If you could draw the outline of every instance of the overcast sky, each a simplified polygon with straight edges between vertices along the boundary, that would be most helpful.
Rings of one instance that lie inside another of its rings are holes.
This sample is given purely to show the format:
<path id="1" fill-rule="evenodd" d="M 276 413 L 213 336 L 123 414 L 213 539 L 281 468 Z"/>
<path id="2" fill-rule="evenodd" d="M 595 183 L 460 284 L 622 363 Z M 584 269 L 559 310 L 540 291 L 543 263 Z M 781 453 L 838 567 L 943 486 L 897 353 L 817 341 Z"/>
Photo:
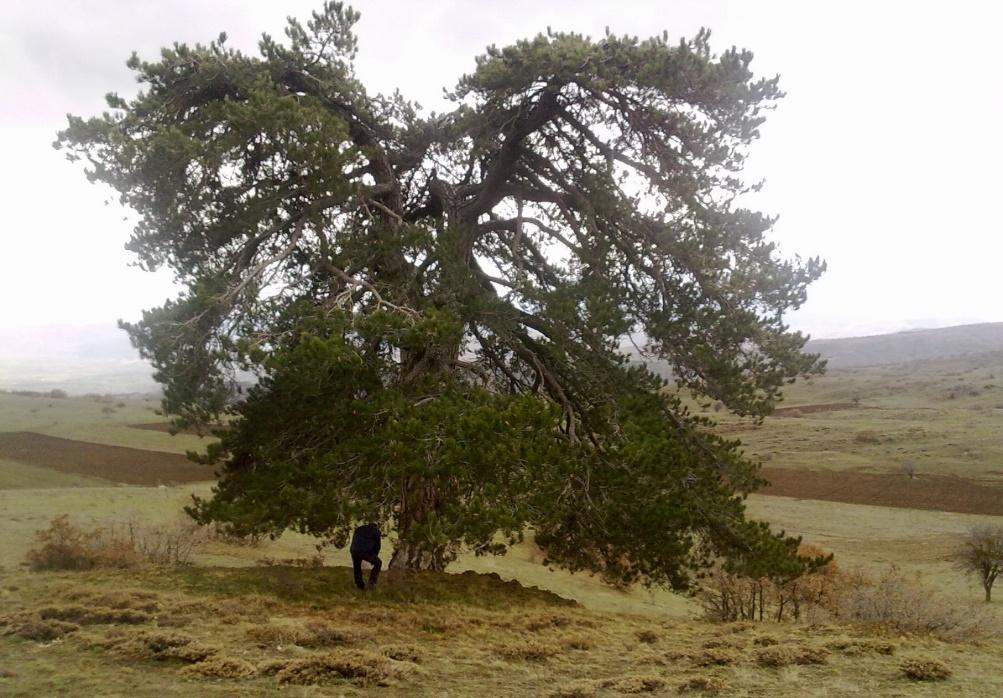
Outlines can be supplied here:
<path id="1" fill-rule="evenodd" d="M 1003 245 L 999 209 L 1003 155 L 1003 59 L 997 37 L 1003 15 L 994 2 L 826 2 L 517 0 L 359 0 L 354 6 L 362 12 L 357 72 L 372 92 L 399 89 L 429 109 L 443 109 L 442 87 L 451 87 L 488 43 L 505 44 L 550 28 L 601 36 L 606 26 L 619 34 L 691 36 L 703 25 L 712 29 L 712 44 L 721 51 L 735 44 L 755 52 L 754 71 L 767 76 L 779 73 L 787 96 L 767 122 L 750 160 L 749 174 L 767 183 L 755 206 L 781 216 L 774 235 L 785 253 L 825 257 L 830 270 L 811 290 L 807 307 L 791 318 L 794 326 L 821 338 L 1003 319 L 998 283 Z M 120 209 L 50 146 L 67 113 L 90 115 L 102 110 L 106 91 L 129 95 L 136 86 L 124 64 L 133 49 L 148 58 L 171 42 L 208 42 L 225 29 L 232 45 L 254 53 L 262 30 L 280 36 L 287 13 L 306 17 L 319 0 L 45 0 L 0 1 L 0 192 L 0 336 L 30 336 L 40 325 L 111 324 L 118 318 L 132 319 L 173 293 L 167 275 L 139 272 L 123 248 L 131 230 Z"/>

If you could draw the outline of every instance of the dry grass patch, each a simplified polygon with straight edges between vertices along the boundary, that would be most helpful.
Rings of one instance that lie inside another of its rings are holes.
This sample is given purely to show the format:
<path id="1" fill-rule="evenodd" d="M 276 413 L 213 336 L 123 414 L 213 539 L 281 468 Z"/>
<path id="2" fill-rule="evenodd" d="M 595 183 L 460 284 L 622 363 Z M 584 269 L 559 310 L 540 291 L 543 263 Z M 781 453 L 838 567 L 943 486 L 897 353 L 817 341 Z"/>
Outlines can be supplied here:
<path id="1" fill-rule="evenodd" d="M 50 642 L 61 638 L 68 634 L 79 630 L 80 626 L 74 623 L 51 619 L 40 619 L 28 616 L 0 618 L 0 626 L 5 627 L 1 635 L 13 635 L 28 640 L 40 642 Z"/>
<path id="2" fill-rule="evenodd" d="M 192 637 L 178 633 L 144 632 L 135 635 L 109 639 L 105 644 L 106 648 L 121 656 L 133 659 L 150 659 L 158 661 L 176 660 L 186 663 L 199 663 L 219 653 L 218 648 L 207 646 Z"/>
<path id="3" fill-rule="evenodd" d="M 394 673 L 389 660 L 382 656 L 364 652 L 339 652 L 297 660 L 290 660 L 280 667 L 272 665 L 275 670 L 274 674 L 280 683 L 300 685 L 326 684 L 333 681 L 345 679 L 364 684 L 382 683 Z"/>
<path id="4" fill-rule="evenodd" d="M 578 681 L 563 686 L 547 694 L 548 698 L 592 698 L 597 695 L 597 690 L 595 684 L 591 682 Z"/>
<path id="5" fill-rule="evenodd" d="M 381 648 L 381 655 L 397 661 L 405 661 L 417 664 L 422 662 L 423 657 L 420 651 L 412 645 L 392 645 Z"/>
<path id="6" fill-rule="evenodd" d="M 306 648 L 316 648 L 340 646 L 354 643 L 366 637 L 358 631 L 330 625 L 324 622 L 315 621 L 303 624 L 281 623 L 250 627 L 246 634 L 261 647 L 267 647 L 287 645 L 295 645 Z"/>
<path id="7" fill-rule="evenodd" d="M 659 635 L 651 629 L 643 629 L 636 632 L 636 637 L 640 643 L 653 644 L 657 643 L 659 639 Z"/>
<path id="8" fill-rule="evenodd" d="M 900 669 L 905 676 L 910 679 L 920 681 L 936 681 L 945 680 L 951 676 L 952 671 L 946 664 L 939 660 L 931 658 L 911 658 L 902 662 Z"/>
<path id="9" fill-rule="evenodd" d="M 564 628 L 569 626 L 574 622 L 573 619 L 567 616 L 558 614 L 546 614 L 529 620 L 526 624 L 526 629 L 533 632 L 557 628 Z"/>
<path id="10" fill-rule="evenodd" d="M 184 675 L 192 677 L 212 679 L 239 679 L 248 677 L 256 673 L 255 666 L 241 659 L 229 657 L 214 657 L 204 661 L 188 665 L 181 670 Z"/>
<path id="11" fill-rule="evenodd" d="M 151 621 L 151 616 L 147 612 L 129 609 L 118 609 L 95 607 L 87 607 L 79 605 L 67 605 L 65 606 L 50 606 L 39 609 L 38 614 L 41 619 L 66 621 L 83 625 L 106 624 L 142 624 Z"/>
<path id="12" fill-rule="evenodd" d="M 565 649 L 583 651 L 594 649 L 595 645 L 595 641 L 589 636 L 581 634 L 566 635 L 561 641 L 561 644 Z"/>
<path id="13" fill-rule="evenodd" d="M 522 641 L 516 640 L 509 644 L 503 645 L 496 648 L 497 653 L 506 660 L 515 661 L 543 662 L 560 653 L 559 648 L 549 644 L 545 644 L 534 640 Z"/>
<path id="14" fill-rule="evenodd" d="M 678 686 L 677 691 L 680 693 L 702 693 L 714 695 L 730 691 L 731 687 L 723 680 L 717 677 L 711 676 L 696 676 L 688 679 Z"/>
<path id="15" fill-rule="evenodd" d="M 665 687 L 667 682 L 662 677 L 651 675 L 631 675 L 599 682 L 601 687 L 608 688 L 626 694 L 630 694 L 653 693 L 661 690 Z"/>

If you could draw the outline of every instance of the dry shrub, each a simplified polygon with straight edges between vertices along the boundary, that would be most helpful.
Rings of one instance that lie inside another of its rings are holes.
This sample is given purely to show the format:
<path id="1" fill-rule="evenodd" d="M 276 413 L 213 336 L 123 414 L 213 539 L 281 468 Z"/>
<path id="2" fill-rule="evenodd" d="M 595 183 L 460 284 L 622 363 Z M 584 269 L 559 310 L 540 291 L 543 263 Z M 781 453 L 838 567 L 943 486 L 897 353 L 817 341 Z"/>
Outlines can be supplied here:
<path id="1" fill-rule="evenodd" d="M 398 661 L 408 661 L 416 664 L 422 662 L 422 655 L 418 649 L 411 645 L 392 645 L 381 648 L 381 653 L 388 658 Z"/>
<path id="2" fill-rule="evenodd" d="M 903 633 L 925 633 L 949 639 L 977 637 L 985 633 L 990 623 L 984 612 L 950 602 L 906 578 L 893 568 L 876 580 L 860 576 L 856 577 L 853 584 L 838 599 L 834 615 L 845 622 L 857 623 Z"/>
<path id="3" fill-rule="evenodd" d="M 594 684 L 590 682 L 579 681 L 568 684 L 557 689 L 547 694 L 548 698 L 593 698 L 596 694 L 597 690 Z"/>
<path id="4" fill-rule="evenodd" d="M 929 658 L 912 658 L 902 662 L 900 668 L 904 675 L 910 679 L 922 681 L 935 681 L 944 680 L 950 677 L 952 673 L 949 667 L 940 660 Z"/>
<path id="5" fill-rule="evenodd" d="M 711 666 L 723 666 L 732 664 L 738 661 L 739 657 L 737 653 L 724 648 L 707 648 L 693 657 L 693 662 L 698 666 L 704 667 Z"/>
<path id="6" fill-rule="evenodd" d="M 872 430 L 863 430 L 856 433 L 854 437 L 854 442 L 862 444 L 879 444 L 883 442 L 883 436 Z"/>
<path id="7" fill-rule="evenodd" d="M 223 524 L 217 522 L 213 522 L 202 526 L 202 535 L 205 541 L 211 543 L 220 543 L 234 546 L 255 548 L 260 546 L 264 541 L 265 537 L 259 534 L 238 534 L 229 529 Z"/>
<path id="8" fill-rule="evenodd" d="M 777 645 L 765 647 L 756 651 L 756 660 L 761 666 L 770 667 L 781 667 L 795 665 L 825 664 L 830 653 L 826 648 L 798 644 L 796 645 Z"/>
<path id="9" fill-rule="evenodd" d="M 41 642 L 50 642 L 61 638 L 68 634 L 79 630 L 80 626 L 74 623 L 51 619 L 40 619 L 28 617 L 10 622 L 2 634 L 11 634 L 29 640 Z"/>
<path id="10" fill-rule="evenodd" d="M 718 694 L 726 691 L 730 691 L 730 686 L 720 678 L 712 676 L 697 676 L 688 679 L 677 687 L 678 692 L 683 693 L 702 692 L 708 694 Z"/>
<path id="11" fill-rule="evenodd" d="M 847 637 L 842 637 L 831 641 L 826 645 L 830 649 L 839 651 L 849 656 L 856 656 L 872 654 L 887 655 L 893 655 L 898 646 L 889 641 L 873 639 L 852 639 Z"/>
<path id="12" fill-rule="evenodd" d="M 753 643 L 756 646 L 764 647 L 771 646 L 779 644 L 779 640 L 775 637 L 770 635 L 765 635 L 754 638 Z"/>
<path id="13" fill-rule="evenodd" d="M 218 653 L 218 649 L 204 645 L 192 637 L 176 633 L 145 632 L 123 638 L 114 638 L 109 641 L 108 647 L 120 655 L 136 659 L 151 659 L 159 661 L 176 660 L 187 663 L 196 663 L 201 662 Z"/>
<path id="14" fill-rule="evenodd" d="M 276 671 L 275 675 L 280 683 L 302 685 L 323 684 L 338 679 L 348 679 L 366 683 L 374 683 L 384 681 L 391 673 L 388 660 L 382 656 L 361 652 L 342 652 L 290 661 Z"/>
<path id="15" fill-rule="evenodd" d="M 52 619 L 77 623 L 81 625 L 104 624 L 141 624 L 150 621 L 151 617 L 147 612 L 128 609 L 118 609 L 95 607 L 87 607 L 78 605 L 44 607 L 38 611 L 39 617 L 45 620 Z"/>
<path id="16" fill-rule="evenodd" d="M 796 577 L 752 577 L 730 572 L 721 567 L 714 569 L 702 584 L 697 596 L 707 619 L 715 622 L 800 620 L 804 612 L 813 607 L 830 605 L 842 587 L 846 576 L 833 561 L 820 568 Z M 801 545 L 798 554 L 806 558 L 824 557 L 828 554 L 819 548 L 809 545 Z"/>
<path id="17" fill-rule="evenodd" d="M 637 632 L 636 636 L 639 641 L 646 644 L 653 644 L 657 642 L 659 638 L 657 633 L 649 629 L 644 629 Z"/>
<path id="18" fill-rule="evenodd" d="M 561 643 L 564 648 L 571 650 L 575 650 L 584 651 L 593 649 L 596 646 L 594 640 L 589 636 L 578 634 L 570 635 L 563 638 Z"/>
<path id="19" fill-rule="evenodd" d="M 188 665 L 181 670 L 183 674 L 191 677 L 221 679 L 239 679 L 253 675 L 256 671 L 253 665 L 243 660 L 229 657 L 214 657 L 198 663 Z"/>
<path id="20" fill-rule="evenodd" d="M 559 653 L 559 648 L 531 640 L 501 646 L 497 648 L 497 653 L 504 658 L 511 661 L 531 661 L 538 662 L 545 661 Z"/>
<path id="21" fill-rule="evenodd" d="M 188 563 L 195 547 L 201 540 L 198 526 L 193 522 L 180 522 L 172 526 L 146 526 L 134 521 L 86 530 L 71 524 L 66 514 L 53 518 L 48 528 L 35 532 L 37 546 L 28 552 L 28 562 L 33 570 L 80 570 L 96 568 L 130 568 L 145 563 L 160 565 L 179 565 Z"/>
<path id="22" fill-rule="evenodd" d="M 658 676 L 650 675 L 633 675 L 619 678 L 602 681 L 600 685 L 605 688 L 609 688 L 618 692 L 628 694 L 652 693 L 659 691 L 666 686 L 666 680 Z"/>

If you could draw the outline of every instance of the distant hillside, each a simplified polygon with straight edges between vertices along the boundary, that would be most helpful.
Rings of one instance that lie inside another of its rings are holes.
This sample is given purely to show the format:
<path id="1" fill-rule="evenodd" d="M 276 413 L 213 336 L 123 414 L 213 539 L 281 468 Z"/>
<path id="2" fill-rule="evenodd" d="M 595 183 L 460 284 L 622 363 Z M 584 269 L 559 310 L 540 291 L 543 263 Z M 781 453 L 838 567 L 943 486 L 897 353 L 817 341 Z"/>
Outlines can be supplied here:
<path id="1" fill-rule="evenodd" d="M 914 330 L 888 334 L 859 337 L 813 340 L 808 343 L 807 351 L 820 353 L 827 360 L 830 368 L 853 368 L 903 363 L 920 360 L 945 359 L 959 356 L 1003 351 L 1003 323 L 985 323 L 934 329 Z"/>

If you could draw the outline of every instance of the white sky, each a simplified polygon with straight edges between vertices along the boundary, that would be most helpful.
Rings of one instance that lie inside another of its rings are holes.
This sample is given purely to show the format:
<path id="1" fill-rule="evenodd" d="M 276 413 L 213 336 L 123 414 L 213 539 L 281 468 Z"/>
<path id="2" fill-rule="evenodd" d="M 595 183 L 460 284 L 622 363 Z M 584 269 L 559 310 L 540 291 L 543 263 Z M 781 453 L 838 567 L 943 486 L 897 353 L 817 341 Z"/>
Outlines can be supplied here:
<path id="1" fill-rule="evenodd" d="M 768 181 L 755 206 L 781 216 L 774 235 L 786 253 L 825 257 L 831 270 L 811 290 L 807 307 L 791 319 L 794 326 L 821 338 L 1003 319 L 997 286 L 1003 241 L 997 206 L 1003 158 L 1003 58 L 997 36 L 1003 13 L 993 2 L 663 0 L 659 1 L 527 0 L 358 0 L 360 45 L 357 72 L 372 92 L 398 88 L 430 109 L 444 109 L 440 92 L 473 67 L 473 59 L 488 43 L 506 44 L 551 28 L 601 36 L 606 26 L 618 34 L 692 36 L 701 25 L 711 27 L 714 48 L 745 47 L 755 51 L 754 71 L 764 76 L 779 73 L 788 96 L 770 117 L 750 161 L 749 174 Z M 122 249 L 131 232 L 123 211 L 50 146 L 67 112 L 88 116 L 103 109 L 103 94 L 116 89 L 126 97 L 135 86 L 124 62 L 134 48 L 147 58 L 172 41 L 208 42 L 225 29 L 232 45 L 254 53 L 261 30 L 280 36 L 287 13 L 306 18 L 320 0 L 174 0 L 3 0 L 0 6 L 0 170 L 0 329 L 28 336 L 42 325 L 111 324 L 116 318 L 136 319 L 141 308 L 160 304 L 172 292 L 168 278 L 129 267 L 130 255 Z"/>

